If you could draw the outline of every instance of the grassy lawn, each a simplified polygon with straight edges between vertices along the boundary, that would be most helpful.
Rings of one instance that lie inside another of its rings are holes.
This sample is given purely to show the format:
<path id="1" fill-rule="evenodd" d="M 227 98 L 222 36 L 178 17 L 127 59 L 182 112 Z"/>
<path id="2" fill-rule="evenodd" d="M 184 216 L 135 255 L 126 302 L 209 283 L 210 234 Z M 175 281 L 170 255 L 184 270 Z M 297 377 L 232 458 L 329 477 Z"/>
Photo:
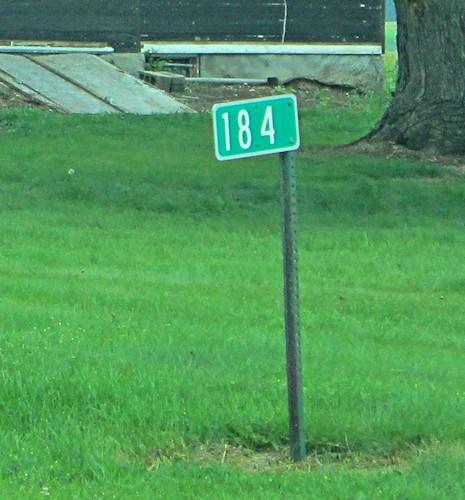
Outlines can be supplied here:
<path id="1" fill-rule="evenodd" d="M 396 51 L 397 49 L 397 44 L 396 40 L 397 32 L 397 23 L 395 22 L 388 22 L 386 23 L 385 24 L 385 45 L 386 51 Z"/>
<path id="2" fill-rule="evenodd" d="M 275 156 L 220 164 L 214 159 L 210 115 L 157 117 L 112 116 L 80 117 L 37 111 L 13 111 L 0 114 L 1 297 L 0 302 L 0 492 L 3 498 L 279 498 L 461 498 L 465 490 L 465 399 L 463 309 L 465 244 L 464 217 L 465 186 L 461 172 L 432 163 L 323 152 L 320 148 L 348 142 L 366 133 L 382 113 L 385 98 L 370 96 L 353 99 L 347 107 L 334 108 L 327 102 L 301 115 L 303 152 L 298 154 L 300 268 L 306 424 L 309 458 L 298 467 L 289 463 L 283 329 L 279 173 Z"/>

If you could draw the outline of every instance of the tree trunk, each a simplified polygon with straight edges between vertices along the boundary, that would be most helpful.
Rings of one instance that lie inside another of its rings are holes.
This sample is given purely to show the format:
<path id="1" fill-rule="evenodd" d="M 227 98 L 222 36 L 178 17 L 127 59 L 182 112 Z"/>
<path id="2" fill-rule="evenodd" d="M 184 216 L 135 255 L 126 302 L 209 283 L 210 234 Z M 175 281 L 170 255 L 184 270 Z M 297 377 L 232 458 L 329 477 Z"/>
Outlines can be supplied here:
<path id="1" fill-rule="evenodd" d="M 369 135 L 370 139 L 391 141 L 416 150 L 429 150 L 444 154 L 465 154 L 465 0 L 395 0 L 398 20 L 398 73 L 397 86 L 392 100 L 382 119 Z"/>

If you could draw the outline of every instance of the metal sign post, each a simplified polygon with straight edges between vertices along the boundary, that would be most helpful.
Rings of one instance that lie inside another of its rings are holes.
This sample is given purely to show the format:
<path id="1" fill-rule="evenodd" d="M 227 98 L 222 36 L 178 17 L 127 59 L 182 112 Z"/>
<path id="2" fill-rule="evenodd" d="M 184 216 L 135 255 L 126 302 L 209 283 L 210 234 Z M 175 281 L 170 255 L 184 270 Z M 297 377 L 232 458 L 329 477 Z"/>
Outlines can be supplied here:
<path id="1" fill-rule="evenodd" d="M 279 153 L 282 179 L 283 243 L 284 277 L 284 293 L 287 375 L 291 460 L 302 461 L 306 454 L 305 443 L 301 351 L 299 316 L 298 261 L 297 246 L 297 208 L 295 162 L 295 151 L 300 145 L 296 98 L 292 94 L 265 98 L 253 99 L 220 104 L 213 106 L 213 119 L 216 157 L 220 160 L 229 160 L 275 153 Z"/>
<path id="2" fill-rule="evenodd" d="M 299 307 L 298 257 L 297 246 L 297 207 L 295 161 L 295 152 L 289 153 L 280 153 L 281 181 L 282 197 L 284 288 L 285 325 L 286 343 L 287 375 L 291 457 L 292 461 L 303 461 L 306 455 L 304 425 L 303 394 Z"/>

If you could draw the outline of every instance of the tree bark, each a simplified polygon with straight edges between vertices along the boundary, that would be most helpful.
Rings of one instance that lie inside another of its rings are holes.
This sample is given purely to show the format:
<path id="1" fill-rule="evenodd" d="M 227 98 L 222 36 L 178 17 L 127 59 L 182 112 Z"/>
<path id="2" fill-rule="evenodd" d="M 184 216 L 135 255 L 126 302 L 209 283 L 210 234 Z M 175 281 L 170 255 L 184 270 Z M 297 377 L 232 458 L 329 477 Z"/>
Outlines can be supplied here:
<path id="1" fill-rule="evenodd" d="M 370 139 L 392 141 L 415 150 L 429 150 L 443 154 L 465 154 L 465 0 L 395 0 L 398 20 L 398 72 L 397 85 L 392 101 L 381 120 L 369 135 Z"/>

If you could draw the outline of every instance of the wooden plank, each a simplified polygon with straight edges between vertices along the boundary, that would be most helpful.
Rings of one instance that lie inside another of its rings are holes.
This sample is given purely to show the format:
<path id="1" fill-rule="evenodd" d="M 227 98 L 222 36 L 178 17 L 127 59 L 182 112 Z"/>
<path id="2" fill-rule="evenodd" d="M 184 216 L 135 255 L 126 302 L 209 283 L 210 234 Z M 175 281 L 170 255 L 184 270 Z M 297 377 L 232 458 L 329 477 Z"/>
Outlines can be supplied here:
<path id="1" fill-rule="evenodd" d="M 174 92 L 180 92 L 184 90 L 185 86 L 185 77 L 182 75 L 168 72 L 160 71 L 140 71 L 139 75 L 142 80 L 156 86 L 162 90 L 169 93 Z"/>

